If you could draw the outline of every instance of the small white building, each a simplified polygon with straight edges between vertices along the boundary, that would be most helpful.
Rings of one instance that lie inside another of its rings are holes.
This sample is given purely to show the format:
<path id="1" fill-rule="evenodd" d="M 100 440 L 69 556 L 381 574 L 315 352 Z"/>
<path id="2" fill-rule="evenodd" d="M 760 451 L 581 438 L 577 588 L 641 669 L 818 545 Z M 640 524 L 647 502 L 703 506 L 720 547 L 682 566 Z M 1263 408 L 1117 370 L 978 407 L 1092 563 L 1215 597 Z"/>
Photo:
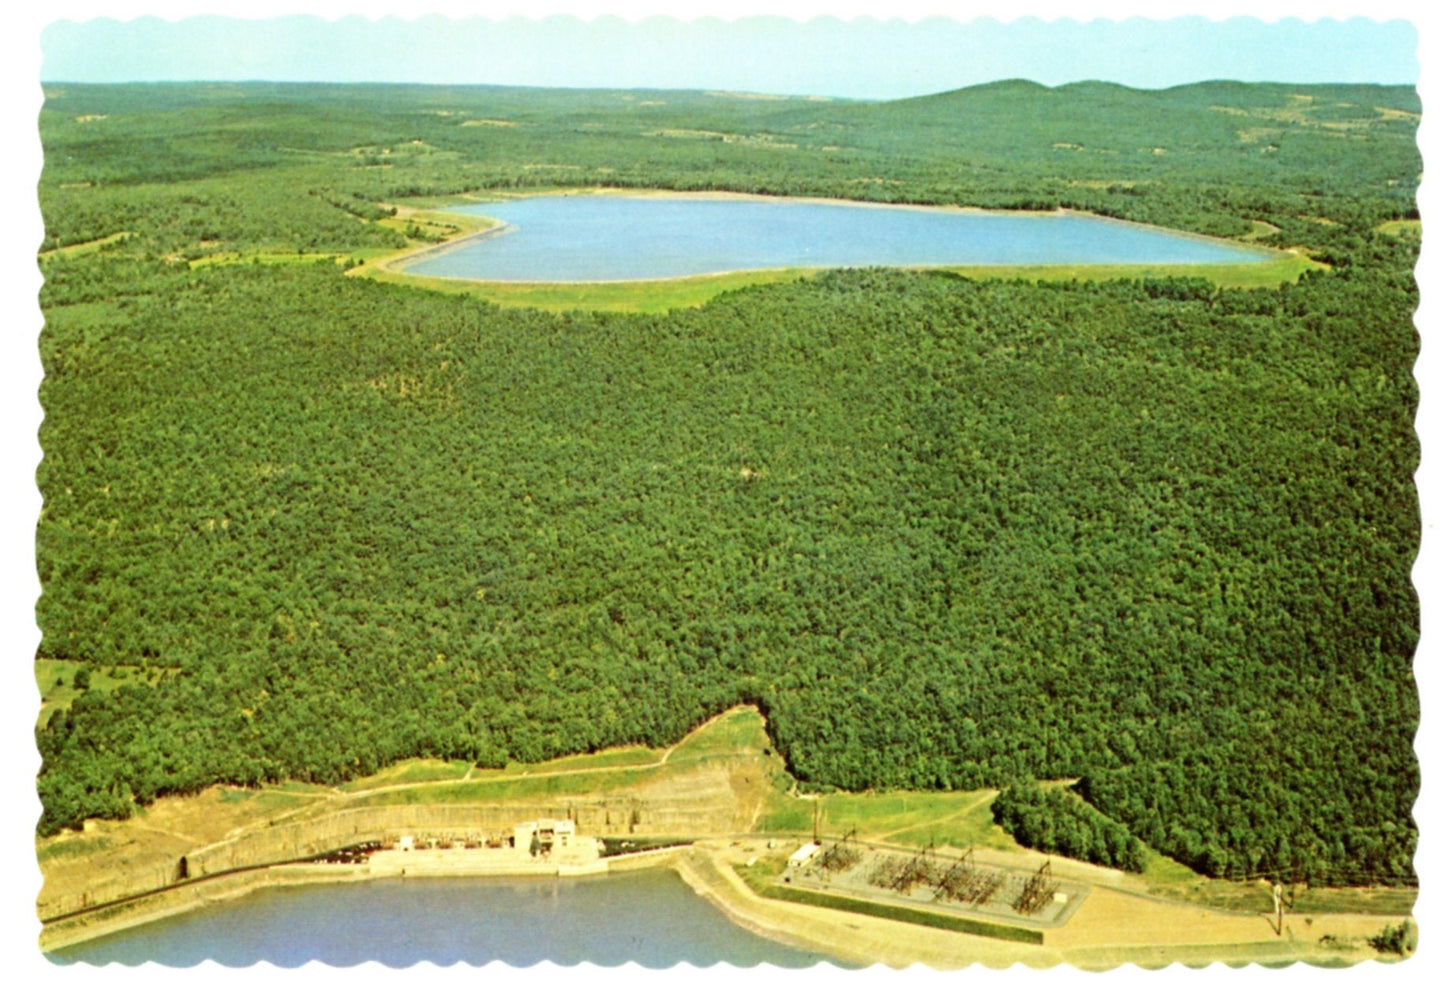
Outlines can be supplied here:
<path id="1" fill-rule="evenodd" d="M 575 823 L 569 819 L 560 820 L 542 819 L 514 825 L 514 847 L 520 850 L 530 850 L 534 836 L 540 852 L 549 853 L 555 849 L 566 850 L 572 848 L 575 838 Z"/>
<path id="2" fill-rule="evenodd" d="M 817 854 L 821 848 L 821 844 L 811 842 L 803 845 L 791 855 L 788 861 L 788 868 L 801 868 L 811 860 L 813 856 Z"/>
<path id="3" fill-rule="evenodd" d="M 402 835 L 398 842 L 398 849 L 405 851 L 410 851 L 414 849 L 415 841 L 413 835 Z"/>

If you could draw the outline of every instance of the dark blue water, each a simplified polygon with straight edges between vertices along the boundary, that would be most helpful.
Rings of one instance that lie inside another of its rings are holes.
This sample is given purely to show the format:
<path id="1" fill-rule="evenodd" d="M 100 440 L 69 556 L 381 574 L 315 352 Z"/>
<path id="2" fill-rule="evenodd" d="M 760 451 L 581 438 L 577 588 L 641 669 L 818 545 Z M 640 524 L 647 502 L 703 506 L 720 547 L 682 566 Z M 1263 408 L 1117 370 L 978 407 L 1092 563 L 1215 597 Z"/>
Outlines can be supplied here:
<path id="1" fill-rule="evenodd" d="M 459 207 L 454 210 L 502 219 L 515 228 L 418 261 L 406 269 L 419 275 L 517 281 L 598 281 L 661 278 L 726 271 L 786 267 L 915 266 L 981 264 L 1233 263 L 1266 260 L 1269 255 L 1261 250 L 1082 215 L 971 213 L 898 207 L 866 207 L 811 202 L 680 199 L 604 196 L 547 196 Z"/>
<path id="2" fill-rule="evenodd" d="M 631 960 L 655 969 L 685 962 L 700 966 L 722 962 L 744 967 L 766 962 L 781 967 L 804 967 L 829 958 L 782 945 L 739 928 L 690 889 L 672 869 L 659 869 L 597 878 L 401 879 L 263 889 L 237 899 L 124 931 L 50 954 L 58 962 L 139 964 L 150 960 L 168 966 L 191 966 L 209 959 L 231 967 L 263 961 L 290 968 L 312 960 L 343 967 L 371 960 L 398 967 L 421 962 L 482 964 L 496 960 L 519 966 L 545 961 L 571 965 L 584 961 L 612 967 Z"/>

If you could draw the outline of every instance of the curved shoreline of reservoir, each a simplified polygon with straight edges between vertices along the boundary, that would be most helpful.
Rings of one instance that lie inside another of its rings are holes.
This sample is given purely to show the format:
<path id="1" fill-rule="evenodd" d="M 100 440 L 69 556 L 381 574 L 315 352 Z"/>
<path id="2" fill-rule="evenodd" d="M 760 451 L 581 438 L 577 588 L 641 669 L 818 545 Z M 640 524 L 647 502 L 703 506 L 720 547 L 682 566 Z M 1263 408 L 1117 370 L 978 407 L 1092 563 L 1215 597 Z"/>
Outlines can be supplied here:
<path id="1" fill-rule="evenodd" d="M 887 209 L 982 215 L 1013 215 L 1035 219 L 1080 217 L 1228 247 L 1251 255 L 1251 259 L 1236 263 L 1032 264 L 964 264 L 890 265 L 895 268 L 954 274 L 976 280 L 1089 281 L 1200 276 L 1223 288 L 1272 288 L 1296 280 L 1307 270 L 1328 268 L 1295 250 L 1283 250 L 1071 210 L 1008 213 L 969 206 L 938 206 L 722 192 L 687 192 L 607 188 L 563 190 L 481 200 L 468 197 L 461 202 L 476 208 L 530 197 L 596 197 L 780 203 L 811 203 L 872 210 Z M 443 242 L 416 246 L 353 264 L 348 275 L 451 294 L 465 294 L 503 307 L 525 307 L 557 312 L 576 310 L 651 313 L 701 306 L 725 291 L 816 276 L 829 266 L 755 267 L 698 274 L 630 280 L 523 281 L 418 274 L 411 266 L 420 258 L 440 256 L 499 233 L 497 226 L 481 230 L 465 224 Z M 407 209 L 474 220 L 482 216 L 454 211 L 459 201 L 451 198 L 441 204 L 425 203 Z"/>
<path id="2" fill-rule="evenodd" d="M 885 206 L 795 199 L 718 199 L 708 196 L 537 196 L 463 208 L 461 215 L 499 220 L 513 232 L 503 244 L 473 239 L 449 249 L 412 257 L 403 267 L 418 276 L 516 283 L 588 284 L 656 280 L 793 267 L 816 269 L 869 267 L 940 268 L 987 264 L 1005 265 L 1252 264 L 1267 261 L 1269 252 L 1243 244 L 1175 234 L 1130 223 L 1061 210 L 1037 213 Z"/>
<path id="3" fill-rule="evenodd" d="M 1015 211 L 735 193 L 605 190 L 524 196 L 441 209 L 461 216 L 490 218 L 500 225 L 375 261 L 372 267 L 420 279 L 513 286 L 533 285 L 574 286 L 664 282 L 791 269 L 807 271 L 864 266 L 946 270 L 973 267 L 1214 267 L 1263 263 L 1292 255 L 1251 244 L 1071 210 Z M 715 212 L 629 218 L 622 211 L 626 202 L 699 204 L 728 202 L 790 209 L 779 224 L 754 210 L 732 218 L 733 226 L 718 224 Z M 464 263 L 427 271 L 419 267 L 468 250 L 500 234 L 521 232 L 530 240 L 510 245 L 509 255 L 488 257 L 488 270 L 458 274 Z M 857 209 L 930 217 L 868 234 L 846 215 Z M 1017 239 L 1020 231 L 1012 223 L 1063 222 L 1048 239 Z M 987 218 L 992 228 L 968 229 L 933 222 L 946 216 Z M 1181 241 L 1212 248 L 1211 256 L 1176 256 Z M 484 211 L 490 206 L 503 213 L 520 208 L 533 210 L 532 219 L 520 221 Z M 1121 230 L 1095 245 L 1085 225 Z M 561 215 L 562 200 L 587 204 L 580 215 Z"/>
<path id="4" fill-rule="evenodd" d="M 431 244 L 408 250 L 404 253 L 377 261 L 377 266 L 403 272 L 405 267 L 431 258 L 444 255 L 480 242 L 514 232 L 518 229 L 514 224 L 498 221 L 496 225 L 480 230 L 463 234 L 436 244 Z"/>

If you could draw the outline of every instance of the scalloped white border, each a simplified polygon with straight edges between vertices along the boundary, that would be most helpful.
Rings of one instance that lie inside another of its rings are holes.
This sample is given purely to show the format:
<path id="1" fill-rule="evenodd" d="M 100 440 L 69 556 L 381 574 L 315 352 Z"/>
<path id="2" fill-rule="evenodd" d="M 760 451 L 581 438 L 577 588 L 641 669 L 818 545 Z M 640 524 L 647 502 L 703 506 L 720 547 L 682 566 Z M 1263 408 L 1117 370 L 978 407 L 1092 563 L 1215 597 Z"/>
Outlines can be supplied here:
<path id="1" fill-rule="evenodd" d="M 1071 19 L 1204 15 L 1209 17 L 1409 19 L 1419 30 L 1423 121 L 1419 136 L 1428 161 L 1420 201 L 1427 228 L 1420 267 L 1422 352 L 1416 371 L 1422 394 L 1417 426 L 1422 442 L 1422 466 L 1417 476 L 1426 530 L 1414 576 L 1422 602 L 1422 638 L 1415 663 L 1422 701 L 1422 724 L 1416 741 L 1425 777 L 1416 815 L 1423 834 L 1417 861 L 1423 884 L 1417 909 L 1423 939 L 1417 957 L 1400 967 L 1363 964 L 1340 972 L 1308 968 L 1186 971 L 1179 967 L 1153 974 L 1132 967 L 1103 975 L 1109 983 L 1173 984 L 1180 977 L 1191 983 L 1362 984 L 1378 979 L 1394 984 L 1435 983 L 1445 974 L 1445 892 L 1440 889 L 1440 735 L 1430 719 L 1441 710 L 1444 673 L 1436 670 L 1445 633 L 1435 620 L 1445 594 L 1445 553 L 1440 526 L 1445 513 L 1445 402 L 1445 305 L 1439 301 L 1439 266 L 1432 220 L 1436 199 L 1429 175 L 1439 163 L 1435 119 L 1440 72 L 1431 63 L 1440 54 L 1438 17 L 1429 4 L 1407 0 L 1214 0 L 1210 2 L 1115 0 L 949 3 L 931 0 L 560 0 L 481 2 L 427 0 L 409 5 L 384 0 L 207 2 L 61 0 L 10 11 L 0 35 L 0 72 L 4 73 L 0 159 L 12 206 L 0 245 L 5 319 L 0 324 L 0 640 L 4 642 L 0 722 L 4 796 L 0 800 L 0 872 L 6 878 L 0 898 L 0 953 L 8 982 L 183 983 L 215 979 L 228 983 L 266 976 L 351 984 L 406 978 L 440 978 L 452 983 L 634 987 L 643 982 L 767 983 L 940 983 L 967 980 L 1096 983 L 1095 976 L 1071 969 L 939 972 L 916 968 L 902 975 L 882 968 L 847 975 L 821 968 L 805 971 L 689 969 L 660 972 L 636 969 L 459 967 L 393 971 L 374 965 L 339 970 L 312 964 L 302 970 L 196 968 L 192 970 L 54 967 L 39 957 L 33 900 L 39 886 L 31 836 L 39 810 L 32 779 L 39 766 L 30 729 L 37 697 L 29 663 L 39 639 L 32 612 L 39 589 L 34 567 L 34 525 L 41 505 L 33 474 L 41 456 L 36 434 L 41 418 L 36 391 L 42 375 L 35 340 L 42 321 L 35 298 L 41 281 L 33 257 L 43 233 L 34 191 L 42 163 L 35 121 L 41 104 L 39 30 L 52 20 L 155 15 L 172 19 L 204 12 L 257 18 L 292 13 L 414 17 L 433 12 L 453 17 L 570 14 L 588 19 L 607 13 L 632 20 L 652 15 L 734 18 L 754 14 L 920 19 L 924 16 Z"/>

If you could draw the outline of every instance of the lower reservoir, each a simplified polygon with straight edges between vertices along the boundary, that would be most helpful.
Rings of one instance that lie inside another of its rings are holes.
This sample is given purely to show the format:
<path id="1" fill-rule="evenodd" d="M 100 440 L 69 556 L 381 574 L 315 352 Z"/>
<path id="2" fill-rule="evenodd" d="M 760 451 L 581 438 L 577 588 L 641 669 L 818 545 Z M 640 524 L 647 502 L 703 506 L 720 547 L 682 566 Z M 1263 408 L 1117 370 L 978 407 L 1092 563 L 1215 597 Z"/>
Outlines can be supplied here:
<path id="1" fill-rule="evenodd" d="M 593 878 L 408 878 L 271 888 L 49 953 L 58 963 L 194 965 L 209 959 L 230 967 L 263 961 L 289 968 L 314 960 L 343 967 L 374 960 L 396 968 L 427 960 L 442 965 L 499 961 L 518 966 L 548 961 L 570 966 L 584 961 L 609 967 L 632 961 L 656 969 L 680 963 L 804 967 L 830 958 L 785 946 L 742 929 L 695 893 L 673 870 L 664 868 Z"/>
<path id="2" fill-rule="evenodd" d="M 402 262 L 408 272 L 419 275 L 486 280 L 560 282 L 658 279 L 729 271 L 787 267 L 1158 264 L 1246 263 L 1271 259 L 1272 252 L 1234 243 L 1075 213 L 1009 213 L 807 200 L 609 195 L 552 195 L 456 207 L 450 211 L 491 217 L 505 224 L 496 231 Z"/>

